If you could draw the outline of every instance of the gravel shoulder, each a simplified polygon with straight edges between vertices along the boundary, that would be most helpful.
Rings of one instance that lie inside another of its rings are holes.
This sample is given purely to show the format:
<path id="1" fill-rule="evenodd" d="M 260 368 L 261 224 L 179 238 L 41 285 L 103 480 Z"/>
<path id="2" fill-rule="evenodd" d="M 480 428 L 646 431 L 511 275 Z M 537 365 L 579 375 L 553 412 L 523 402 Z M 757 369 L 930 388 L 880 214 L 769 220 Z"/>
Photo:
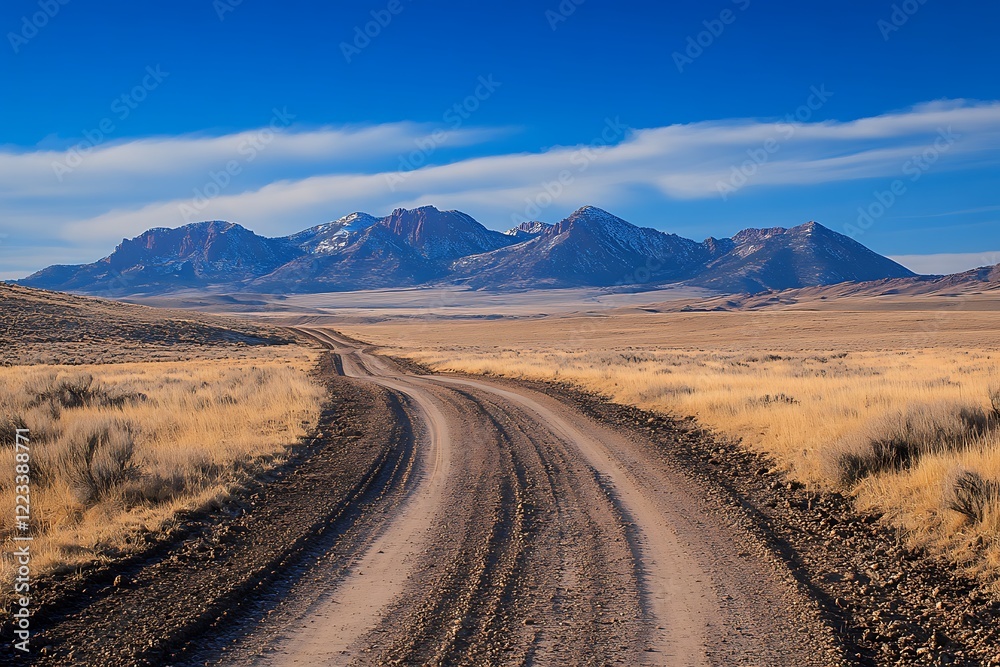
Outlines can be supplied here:
<path id="1" fill-rule="evenodd" d="M 745 533 L 810 602 L 802 611 L 817 615 L 838 648 L 828 664 L 876 666 L 891 665 L 964 665 L 982 667 L 1000 667 L 1000 602 L 985 584 L 956 571 L 955 567 L 930 554 L 906 547 L 904 537 L 882 522 L 880 516 L 856 512 L 850 499 L 836 493 L 815 493 L 786 478 L 774 461 L 703 429 L 694 420 L 678 419 L 615 403 L 564 384 L 490 379 L 492 383 L 536 390 L 578 410 L 629 438 L 644 451 L 650 465 L 674 470 L 699 487 L 708 505 L 706 510 Z"/>

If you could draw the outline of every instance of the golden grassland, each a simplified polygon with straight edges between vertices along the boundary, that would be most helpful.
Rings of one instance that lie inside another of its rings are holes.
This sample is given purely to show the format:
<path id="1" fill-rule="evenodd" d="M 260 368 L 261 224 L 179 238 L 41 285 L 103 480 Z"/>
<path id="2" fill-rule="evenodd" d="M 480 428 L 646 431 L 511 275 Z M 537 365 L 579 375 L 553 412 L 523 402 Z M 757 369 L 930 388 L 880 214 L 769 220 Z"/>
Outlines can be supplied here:
<path id="1" fill-rule="evenodd" d="M 214 506 L 242 482 L 278 463 L 317 421 L 324 391 L 308 375 L 318 353 L 294 346 L 256 349 L 254 358 L 62 366 L 52 365 L 0 367 L 0 421 L 4 421 L 0 454 L 0 492 L 5 512 L 0 513 L 0 534 L 6 542 L 14 531 L 15 481 L 14 426 L 30 428 L 33 574 L 75 567 L 139 550 L 145 543 L 144 534 L 169 530 L 178 511 Z M 11 581 L 13 563 L 5 558 L 0 577 Z"/>
<path id="2" fill-rule="evenodd" d="M 991 578 L 1000 573 L 1000 409 L 1000 333 L 994 312 L 811 312 L 769 311 L 713 313 L 638 313 L 498 321 L 394 322 L 340 327 L 346 334 L 379 345 L 384 352 L 412 358 L 437 370 L 567 382 L 620 402 L 677 415 L 692 415 L 721 434 L 740 439 L 750 447 L 772 454 L 792 475 L 816 488 L 839 488 L 854 493 L 861 508 L 879 511 L 914 543 L 942 552 L 968 569 Z"/>

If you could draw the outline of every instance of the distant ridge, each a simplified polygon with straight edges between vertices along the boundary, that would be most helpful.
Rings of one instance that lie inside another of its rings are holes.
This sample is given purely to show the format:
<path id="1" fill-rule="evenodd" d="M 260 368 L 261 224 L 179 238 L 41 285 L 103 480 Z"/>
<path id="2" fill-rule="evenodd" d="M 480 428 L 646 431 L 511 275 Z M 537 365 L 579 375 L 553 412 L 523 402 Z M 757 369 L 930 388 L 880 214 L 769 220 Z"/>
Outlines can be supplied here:
<path id="1" fill-rule="evenodd" d="M 749 293 L 841 283 L 915 277 L 913 272 L 851 239 L 814 222 L 790 228 L 745 229 L 730 239 L 711 238 L 698 242 L 651 228 L 638 227 L 599 208 L 586 205 L 555 225 L 533 221 L 503 232 L 492 231 L 465 213 L 425 206 L 413 209 L 398 209 L 381 218 L 360 211 L 282 238 L 263 238 L 235 223 L 219 221 L 193 223 L 174 229 L 156 228 L 122 241 L 110 255 L 92 264 L 48 267 L 18 282 L 25 286 L 98 295 L 160 294 L 183 289 L 197 288 L 266 293 L 304 293 L 446 284 L 493 290 L 686 283 L 726 293 Z"/>
<path id="2" fill-rule="evenodd" d="M 740 232 L 731 239 L 735 246 L 707 264 L 704 271 L 692 280 L 692 284 L 731 293 L 755 293 L 763 291 L 893 278 L 910 277 L 916 275 L 892 260 L 878 254 L 846 236 L 833 231 L 816 222 L 810 222 L 793 228 L 747 229 Z"/>

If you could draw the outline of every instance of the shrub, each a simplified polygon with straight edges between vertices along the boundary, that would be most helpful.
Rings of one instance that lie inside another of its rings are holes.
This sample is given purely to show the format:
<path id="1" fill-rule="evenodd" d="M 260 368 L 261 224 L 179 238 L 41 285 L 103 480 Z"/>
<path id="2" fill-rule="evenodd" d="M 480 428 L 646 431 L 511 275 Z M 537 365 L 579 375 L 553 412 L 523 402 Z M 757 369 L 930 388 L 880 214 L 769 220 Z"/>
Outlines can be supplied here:
<path id="1" fill-rule="evenodd" d="M 135 447 L 131 427 L 120 420 L 104 418 L 94 418 L 76 421 L 55 445 L 56 468 L 64 473 L 78 500 L 85 505 L 91 505 L 108 495 L 117 487 L 135 476 L 138 468 L 133 461 Z"/>
<path id="2" fill-rule="evenodd" d="M 32 379 L 24 389 L 32 398 L 27 402 L 27 407 L 49 406 L 56 417 L 61 409 L 72 409 L 92 406 L 109 407 L 121 407 L 125 405 L 145 401 L 146 395 L 138 392 L 130 391 L 124 386 L 115 385 L 108 387 L 94 380 L 92 374 L 80 373 L 60 376 L 54 372 Z"/>
<path id="3" fill-rule="evenodd" d="M 758 407 L 765 407 L 777 404 L 796 405 L 801 402 L 795 398 L 784 393 L 773 394 L 769 394 L 759 397 L 754 397 L 747 400 L 748 405 Z"/>
<path id="4" fill-rule="evenodd" d="M 971 471 L 961 471 L 955 477 L 950 486 L 946 505 L 951 509 L 967 517 L 975 522 L 982 522 L 989 508 L 996 505 L 1000 504 L 1000 482 L 984 479 L 978 473 Z"/>
<path id="5" fill-rule="evenodd" d="M 93 376 L 89 374 L 75 374 L 59 377 L 55 372 L 32 379 L 26 386 L 25 390 L 34 397 L 28 403 L 30 408 L 48 403 L 65 408 L 72 408 L 81 407 L 88 404 L 92 392 Z"/>
<path id="6" fill-rule="evenodd" d="M 863 478 L 884 472 L 905 470 L 913 466 L 921 456 L 934 452 L 957 451 L 965 448 L 972 442 L 997 429 L 999 421 L 994 414 L 978 407 L 944 403 L 936 404 L 914 405 L 876 420 L 860 433 L 845 438 L 828 450 L 827 457 L 833 468 L 831 473 L 843 486 L 851 486 Z"/>
<path id="7" fill-rule="evenodd" d="M 26 422 L 20 414 L 8 414 L 6 415 L 0 415 L 0 447 L 5 448 L 11 448 L 15 447 L 17 429 L 23 429 L 27 428 Z"/>

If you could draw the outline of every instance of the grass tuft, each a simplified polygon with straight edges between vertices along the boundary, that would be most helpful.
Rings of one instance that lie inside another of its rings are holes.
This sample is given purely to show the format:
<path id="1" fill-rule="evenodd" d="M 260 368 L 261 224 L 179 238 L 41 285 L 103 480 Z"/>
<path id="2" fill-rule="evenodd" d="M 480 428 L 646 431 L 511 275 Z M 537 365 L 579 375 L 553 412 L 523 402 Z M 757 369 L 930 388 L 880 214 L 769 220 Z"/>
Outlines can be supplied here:
<path id="1" fill-rule="evenodd" d="M 984 521 L 989 511 L 1000 506 L 1000 482 L 985 479 L 974 471 L 964 470 L 957 474 L 955 479 L 951 485 L 947 505 L 952 510 L 961 514 L 974 522 L 979 523 Z"/>
<path id="2" fill-rule="evenodd" d="M 843 486 L 852 487 L 864 478 L 887 472 L 898 472 L 911 469 L 926 454 L 961 451 L 998 428 L 998 420 L 994 415 L 980 407 L 943 403 L 910 405 L 905 409 L 877 418 L 860 431 L 840 440 L 823 451 L 823 455 L 829 462 L 830 476 Z"/>

